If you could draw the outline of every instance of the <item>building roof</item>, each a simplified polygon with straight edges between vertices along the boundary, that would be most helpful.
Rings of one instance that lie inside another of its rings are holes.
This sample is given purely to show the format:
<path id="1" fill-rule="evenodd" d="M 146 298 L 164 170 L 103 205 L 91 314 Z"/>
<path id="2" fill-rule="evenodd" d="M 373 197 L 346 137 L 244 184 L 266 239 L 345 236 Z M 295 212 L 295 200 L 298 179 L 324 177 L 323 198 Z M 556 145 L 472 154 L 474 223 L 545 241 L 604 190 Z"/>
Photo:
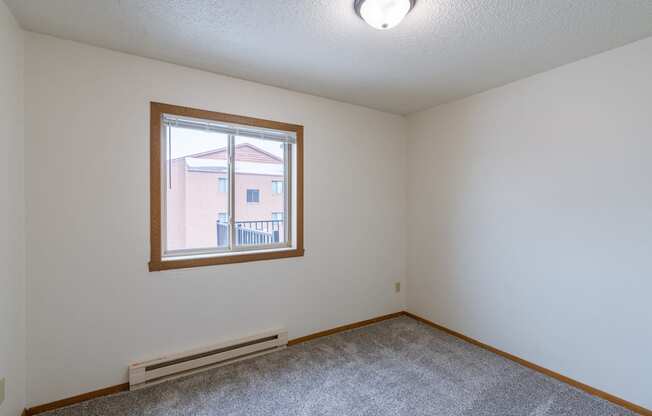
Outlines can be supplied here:
<path id="1" fill-rule="evenodd" d="M 248 160 L 251 161 L 256 161 L 268 163 L 283 163 L 283 159 L 267 151 L 249 143 L 243 143 L 235 145 L 236 153 L 236 160 L 243 160 L 252 159 L 252 152 L 260 157 L 256 160 Z M 222 147 L 208 151 L 185 156 L 185 157 L 198 158 L 209 158 L 218 155 L 222 153 L 226 155 L 227 147 Z M 247 149 L 250 153 L 244 153 Z"/>
<path id="2" fill-rule="evenodd" d="M 236 146 L 236 153 L 235 174 L 254 174 L 259 175 L 284 176 L 284 170 L 283 159 L 258 147 L 249 143 L 243 143 Z M 228 168 L 226 158 L 226 147 L 220 148 L 179 158 L 176 160 L 183 159 L 187 170 L 193 172 L 226 173 Z"/>
<path id="3" fill-rule="evenodd" d="M 235 174 L 251 174 L 277 176 L 284 176 L 284 166 L 280 164 L 262 163 L 258 162 L 236 161 L 235 168 Z M 227 173 L 227 161 L 224 159 L 210 159 L 190 157 L 186 157 L 185 161 L 188 171 L 198 172 Z"/>

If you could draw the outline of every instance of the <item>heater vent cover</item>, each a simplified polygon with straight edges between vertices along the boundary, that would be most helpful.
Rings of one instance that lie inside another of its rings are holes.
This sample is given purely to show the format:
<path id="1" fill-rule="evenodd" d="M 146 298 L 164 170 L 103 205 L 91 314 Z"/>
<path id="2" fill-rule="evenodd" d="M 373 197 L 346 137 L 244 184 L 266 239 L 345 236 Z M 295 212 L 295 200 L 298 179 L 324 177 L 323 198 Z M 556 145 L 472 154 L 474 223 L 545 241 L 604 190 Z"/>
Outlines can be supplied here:
<path id="1" fill-rule="evenodd" d="M 131 390 L 155 384 L 175 378 L 192 374 L 272 352 L 287 347 L 287 330 L 283 329 L 260 332 L 254 335 L 180 353 L 168 355 L 160 358 L 144 362 L 131 364 L 129 368 L 129 384 Z"/>

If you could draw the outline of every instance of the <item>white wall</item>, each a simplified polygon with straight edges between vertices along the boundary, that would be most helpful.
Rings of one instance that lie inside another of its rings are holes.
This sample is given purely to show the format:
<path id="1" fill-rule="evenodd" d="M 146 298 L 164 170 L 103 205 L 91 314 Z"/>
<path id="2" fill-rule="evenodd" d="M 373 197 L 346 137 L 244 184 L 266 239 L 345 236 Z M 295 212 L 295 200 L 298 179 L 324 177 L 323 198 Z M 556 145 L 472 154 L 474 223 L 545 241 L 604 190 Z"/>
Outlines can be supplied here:
<path id="1" fill-rule="evenodd" d="M 4 404 L 0 405 L 0 416 L 17 416 L 25 406 L 25 243 L 24 228 L 25 218 L 23 163 L 24 158 L 23 111 L 23 34 L 4 2 L 0 1 L 0 165 L 2 169 L 0 173 L 0 378 L 6 378 L 6 398 Z"/>
<path id="2" fill-rule="evenodd" d="M 408 155 L 408 303 L 410 311 L 496 347 L 646 407 L 652 408 L 652 309 L 650 303 L 652 287 L 652 37 L 642 41 L 454 103 L 409 116 Z"/>
<path id="3" fill-rule="evenodd" d="M 412 312 L 534 362 L 644 406 L 652 408 L 651 311 L 647 303 L 652 289 L 652 187 L 652 38 L 444 106 L 403 118 L 328 100 L 29 33 L 26 37 L 26 118 L 28 285 L 28 405 L 35 405 L 126 381 L 126 363 L 279 325 L 287 326 L 292 337 L 404 309 L 407 299 L 393 292 L 394 281 L 405 281 L 406 256 L 409 281 L 407 304 Z M 148 102 L 152 100 L 302 124 L 306 126 L 306 254 L 304 258 L 148 274 Z M 21 293 L 21 247 L 4 240 L 1 252 L 13 260 L 9 292 L 0 292 L 16 319 L 0 320 L 18 335 L 0 358 L 0 365 L 17 362 L 10 378 L 20 388 L 22 298 L 4 293 Z M 3 219 L 21 242 L 21 157 L 6 157 L 14 176 L 4 175 L 0 186 L 19 197 L 1 205 Z M 10 100 L 21 101 L 20 81 L 20 69 L 2 59 L 0 82 L 13 87 Z M 0 47 L 20 57 L 20 34 L 13 26 L 2 25 Z M 18 155 L 22 152 L 20 139 L 22 123 L 1 123 L 16 132 L 1 141 Z M 22 121 L 21 106 L 7 103 L 3 93 L 1 114 Z M 23 391 L 12 397 L 15 409 L 22 407 Z M 405 224 L 410 236 L 406 255 Z"/>
<path id="4" fill-rule="evenodd" d="M 126 381 L 126 365 L 132 362 L 280 325 L 288 326 L 290 338 L 404 309 L 404 295 L 394 293 L 394 282 L 405 278 L 405 118 L 385 113 L 30 33 L 26 35 L 26 139 L 28 219 L 28 401 L 31 406 Z M 148 125 L 150 100 L 301 124 L 305 126 L 305 258 L 291 259 L 156 273 L 148 273 Z"/>

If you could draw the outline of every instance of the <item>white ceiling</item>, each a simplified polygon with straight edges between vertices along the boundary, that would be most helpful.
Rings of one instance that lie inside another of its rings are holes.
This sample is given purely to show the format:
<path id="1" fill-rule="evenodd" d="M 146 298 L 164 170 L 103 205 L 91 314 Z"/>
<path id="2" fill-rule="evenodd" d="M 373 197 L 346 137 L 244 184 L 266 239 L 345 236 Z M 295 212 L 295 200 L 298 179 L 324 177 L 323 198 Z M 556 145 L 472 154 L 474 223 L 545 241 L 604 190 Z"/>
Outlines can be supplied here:
<path id="1" fill-rule="evenodd" d="M 390 31 L 376 31 L 359 19 L 353 10 L 353 0 L 4 0 L 25 29 L 214 72 L 401 114 L 409 113 L 479 92 L 652 35 L 652 0 L 420 0 L 402 24 Z"/>

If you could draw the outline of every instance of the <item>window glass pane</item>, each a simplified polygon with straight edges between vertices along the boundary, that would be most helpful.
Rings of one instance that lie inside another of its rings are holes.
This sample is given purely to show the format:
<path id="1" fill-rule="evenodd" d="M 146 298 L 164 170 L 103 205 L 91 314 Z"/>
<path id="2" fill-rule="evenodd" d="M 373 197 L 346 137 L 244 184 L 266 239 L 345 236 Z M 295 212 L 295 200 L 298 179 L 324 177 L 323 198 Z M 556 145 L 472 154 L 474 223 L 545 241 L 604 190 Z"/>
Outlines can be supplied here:
<path id="1" fill-rule="evenodd" d="M 175 127 L 167 127 L 166 156 L 165 216 L 166 226 L 165 235 L 166 251 L 177 250 L 228 247 L 228 224 L 223 219 L 228 218 L 228 160 L 227 156 L 228 136 L 221 133 Z M 219 189 L 216 193 L 216 183 Z"/>
<path id="2" fill-rule="evenodd" d="M 258 189 L 247 189 L 246 194 L 246 201 L 249 203 L 259 203 L 260 201 L 260 194 Z"/>
<path id="3" fill-rule="evenodd" d="M 276 194 L 282 194 L 283 192 L 283 181 L 273 181 L 272 184 L 272 192 Z"/>
<path id="4" fill-rule="evenodd" d="M 223 192 L 228 192 L 228 178 L 226 174 L 222 177 L 219 177 L 218 180 L 218 188 L 219 192 L 225 193 Z"/>
<path id="5" fill-rule="evenodd" d="M 254 138 L 235 136 L 235 241 L 236 245 L 264 245 L 281 244 L 286 243 L 284 214 L 285 210 L 285 198 L 282 186 L 285 180 L 285 145 L 279 142 Z M 280 187 L 274 183 L 280 183 Z"/>

